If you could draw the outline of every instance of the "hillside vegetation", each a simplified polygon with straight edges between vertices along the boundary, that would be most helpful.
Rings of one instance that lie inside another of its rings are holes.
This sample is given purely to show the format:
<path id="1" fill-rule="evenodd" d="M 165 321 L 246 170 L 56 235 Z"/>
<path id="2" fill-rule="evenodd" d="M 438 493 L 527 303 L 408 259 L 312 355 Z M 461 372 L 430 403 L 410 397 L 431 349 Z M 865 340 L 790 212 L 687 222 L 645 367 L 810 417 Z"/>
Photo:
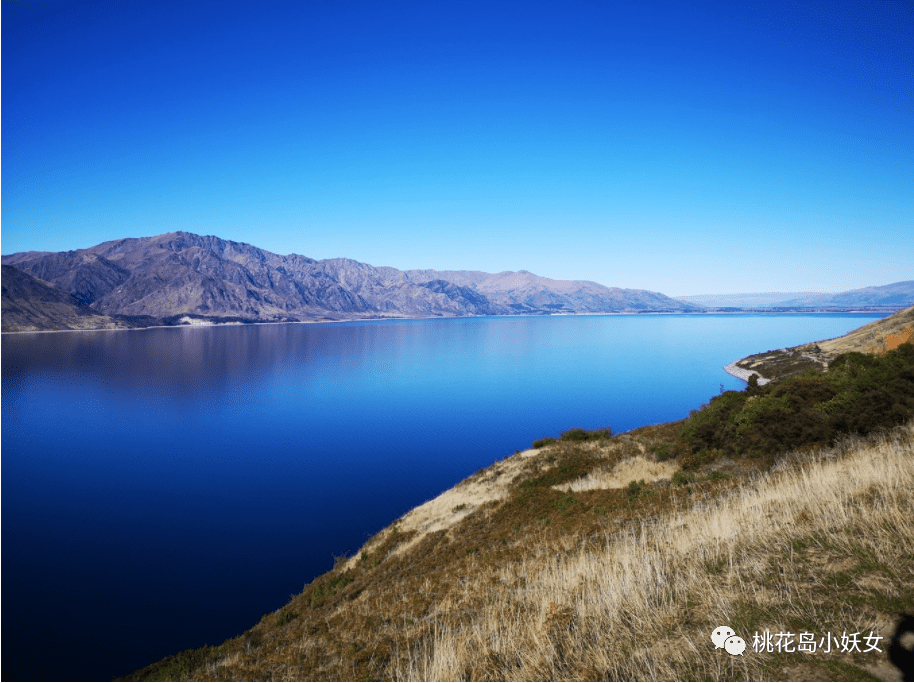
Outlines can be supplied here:
<path id="1" fill-rule="evenodd" d="M 881 354 L 911 340 L 914 333 L 914 307 L 910 307 L 892 315 L 862 326 L 841 337 L 748 356 L 735 363 L 738 368 L 758 374 L 761 378 L 778 379 L 813 370 L 823 372 L 835 358 L 842 354 L 852 352 L 871 354 Z"/>
<path id="2" fill-rule="evenodd" d="M 914 345 L 905 344 L 878 357 L 854 353 L 836 357 L 825 374 L 813 373 L 718 396 L 683 421 L 641 428 L 627 434 L 574 429 L 492 465 L 403 517 L 371 539 L 355 556 L 344 560 L 250 630 L 220 645 L 181 653 L 137 672 L 129 679 L 258 680 L 330 679 L 658 680 L 852 680 L 897 678 L 898 673 L 882 651 L 822 654 L 747 651 L 740 657 L 712 647 L 710 632 L 727 624 L 751 646 L 753 634 L 853 632 L 889 637 L 901 611 L 914 611 Z"/>

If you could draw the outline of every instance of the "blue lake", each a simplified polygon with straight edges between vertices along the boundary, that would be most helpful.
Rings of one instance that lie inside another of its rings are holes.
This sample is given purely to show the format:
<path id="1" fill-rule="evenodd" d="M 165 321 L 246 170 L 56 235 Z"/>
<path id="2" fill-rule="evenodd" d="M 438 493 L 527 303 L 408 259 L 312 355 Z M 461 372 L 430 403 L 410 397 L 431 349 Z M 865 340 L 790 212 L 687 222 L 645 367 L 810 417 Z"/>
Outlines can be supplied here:
<path id="1" fill-rule="evenodd" d="M 493 318 L 154 329 L 140 331 L 3 335 L 2 341 L 2 679 L 111 679 L 189 647 L 220 643 L 248 628 L 334 564 L 334 556 L 354 553 L 367 538 L 413 507 L 538 438 L 571 428 L 611 426 L 616 432 L 682 418 L 721 390 L 746 386 L 723 371 L 723 365 L 752 353 L 838 336 L 886 314 L 668 315 Z"/>

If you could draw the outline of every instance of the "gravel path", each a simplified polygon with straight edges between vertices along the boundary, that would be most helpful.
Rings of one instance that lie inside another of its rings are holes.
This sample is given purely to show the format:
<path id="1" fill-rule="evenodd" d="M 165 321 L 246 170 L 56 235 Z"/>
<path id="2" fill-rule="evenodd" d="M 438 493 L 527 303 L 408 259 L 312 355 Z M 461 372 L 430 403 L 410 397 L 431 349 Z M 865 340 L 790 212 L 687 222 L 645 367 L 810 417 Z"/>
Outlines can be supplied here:
<path id="1" fill-rule="evenodd" d="M 770 380 L 765 378 L 756 371 L 750 370 L 746 370 L 737 366 L 737 361 L 724 367 L 724 370 L 729 374 L 747 382 L 750 376 L 754 374 L 758 375 L 758 384 L 761 385 L 767 384 Z"/>

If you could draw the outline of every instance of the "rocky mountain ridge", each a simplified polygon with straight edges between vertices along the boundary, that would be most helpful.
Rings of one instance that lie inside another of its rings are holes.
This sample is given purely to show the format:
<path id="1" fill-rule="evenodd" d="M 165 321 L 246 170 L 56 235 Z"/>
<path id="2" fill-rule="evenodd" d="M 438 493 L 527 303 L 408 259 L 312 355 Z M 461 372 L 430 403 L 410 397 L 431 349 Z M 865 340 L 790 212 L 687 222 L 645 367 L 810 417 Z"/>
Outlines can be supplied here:
<path id="1" fill-rule="evenodd" d="M 70 252 L 24 252 L 1 257 L 3 264 L 51 285 L 72 298 L 75 304 L 107 317 L 119 318 L 134 326 L 171 323 L 186 316 L 203 321 L 279 322 L 344 320 L 357 318 L 631 312 L 682 312 L 702 310 L 699 306 L 675 300 L 655 292 L 607 287 L 589 281 L 556 281 L 524 271 L 492 274 L 475 271 L 400 270 L 388 267 L 378 267 L 344 258 L 317 260 L 298 255 L 279 255 L 245 244 L 181 231 L 152 237 L 121 239 Z M 40 321 L 25 321 L 34 329 L 65 329 L 46 317 Z M 8 326 L 4 314 L 4 332 L 22 328 L 22 320 Z M 19 305 L 4 294 L 3 307 Z"/>

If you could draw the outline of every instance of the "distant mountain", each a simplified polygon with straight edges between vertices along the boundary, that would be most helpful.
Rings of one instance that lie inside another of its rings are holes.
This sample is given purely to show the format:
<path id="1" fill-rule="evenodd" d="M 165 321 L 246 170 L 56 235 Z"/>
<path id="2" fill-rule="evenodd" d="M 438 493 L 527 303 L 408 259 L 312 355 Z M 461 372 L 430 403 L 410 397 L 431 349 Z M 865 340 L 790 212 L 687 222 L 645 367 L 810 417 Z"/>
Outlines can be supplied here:
<path id="1" fill-rule="evenodd" d="M 694 295 L 675 297 L 677 300 L 711 308 L 756 308 L 777 305 L 788 296 L 797 297 L 815 296 L 816 292 L 795 292 L 791 293 L 781 292 L 768 292 L 764 293 L 746 293 L 724 294 Z"/>
<path id="2" fill-rule="evenodd" d="M 608 288 L 590 281 L 558 281 L 536 275 L 525 270 L 492 274 L 470 271 L 409 270 L 405 274 L 413 282 L 427 284 L 434 281 L 447 281 L 484 295 L 494 306 L 508 309 L 512 312 L 603 312 L 626 311 L 640 312 L 665 310 L 684 311 L 698 311 L 702 306 L 678 301 L 659 293 L 643 290 Z"/>
<path id="3" fill-rule="evenodd" d="M 359 318 L 623 312 L 682 312 L 700 310 L 698 306 L 648 291 L 605 287 L 594 282 L 550 280 L 525 271 L 491 274 L 473 271 L 400 270 L 366 264 L 343 258 L 318 261 L 298 254 L 282 256 L 245 244 L 180 231 L 147 238 L 122 239 L 71 252 L 25 252 L 1 257 L 3 263 L 50 284 L 72 297 L 74 304 L 108 316 L 127 316 L 136 324 L 231 320 L 253 322 L 339 320 Z M 4 315 L 8 302 L 4 293 Z"/>
<path id="4" fill-rule="evenodd" d="M 914 305 L 914 280 L 898 282 L 882 286 L 873 286 L 844 292 L 837 294 L 823 294 L 800 297 L 783 301 L 777 304 L 780 307 L 815 307 L 828 308 L 832 307 L 841 308 L 885 306 L 904 307 Z"/>
<path id="5" fill-rule="evenodd" d="M 56 330 L 119 329 L 130 327 L 128 323 L 110 318 L 79 304 L 77 298 L 11 266 L 3 265 L 0 269 L 2 273 L 2 332 Z"/>
<path id="6" fill-rule="evenodd" d="M 875 286 L 833 294 L 825 294 L 814 292 L 780 292 L 733 294 L 694 295 L 675 297 L 679 301 L 716 309 L 737 308 L 784 308 L 788 309 L 827 308 L 847 309 L 860 308 L 903 308 L 914 304 L 914 281 L 905 281 L 881 286 Z"/>

